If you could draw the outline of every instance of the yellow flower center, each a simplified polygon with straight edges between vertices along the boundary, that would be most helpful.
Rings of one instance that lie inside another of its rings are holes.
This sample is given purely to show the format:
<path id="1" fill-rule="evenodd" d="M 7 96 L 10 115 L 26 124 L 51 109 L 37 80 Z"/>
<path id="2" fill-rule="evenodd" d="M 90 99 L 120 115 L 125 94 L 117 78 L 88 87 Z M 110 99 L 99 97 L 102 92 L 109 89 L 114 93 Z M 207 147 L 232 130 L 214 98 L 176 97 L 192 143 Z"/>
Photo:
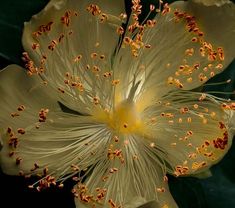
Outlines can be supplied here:
<path id="1" fill-rule="evenodd" d="M 133 101 L 131 101 L 125 100 L 118 104 L 117 105 L 112 112 L 106 112 L 100 109 L 98 110 L 96 109 L 94 113 L 94 117 L 97 121 L 105 123 L 112 129 L 120 133 L 131 133 L 136 132 L 134 133 L 142 132 L 144 125 L 137 110 L 136 105 Z"/>
<path id="2" fill-rule="evenodd" d="M 141 127 L 141 121 L 139 116 L 136 110 L 136 107 L 134 103 L 133 102 L 129 103 L 128 101 L 121 102 L 123 103 L 118 104 L 114 111 L 110 116 L 110 120 L 108 124 L 110 127 L 122 133 L 128 133 L 136 131 Z"/>

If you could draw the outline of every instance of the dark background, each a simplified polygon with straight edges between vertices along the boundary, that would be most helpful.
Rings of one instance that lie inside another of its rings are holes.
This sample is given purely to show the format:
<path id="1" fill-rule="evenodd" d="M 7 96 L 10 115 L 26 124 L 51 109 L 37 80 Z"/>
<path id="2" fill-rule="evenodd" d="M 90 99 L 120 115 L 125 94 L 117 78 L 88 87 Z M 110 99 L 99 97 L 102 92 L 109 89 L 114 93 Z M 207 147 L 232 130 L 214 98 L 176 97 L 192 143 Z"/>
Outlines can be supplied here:
<path id="1" fill-rule="evenodd" d="M 185 178 L 179 178 L 169 177 L 169 182 L 171 191 L 180 208 L 231 208 L 235 207 L 235 145 L 233 145 L 229 152 L 219 164 L 215 165 L 212 169 L 213 176 L 207 179 L 198 179 L 189 177 Z M 3 68 L 8 65 L 14 63 L 24 66 L 21 60 L 22 48 L 21 41 L 23 22 L 29 21 L 32 15 L 38 13 L 46 4 L 49 0 L 0 0 L 0 68 Z M 39 193 L 28 189 L 27 185 L 31 183 L 34 179 L 24 180 L 26 179 L 16 176 L 7 176 L 0 171 L 0 187 L 1 191 L 0 200 L 0 208 L 15 208 L 19 207 L 28 208 L 71 208 L 75 207 L 73 200 L 73 195 L 69 192 L 73 186 L 73 182 L 69 181 L 65 183 L 65 188 L 60 190 L 52 188 Z M 228 79 L 233 78 L 232 82 L 228 85 L 224 86 L 213 87 L 213 90 L 225 91 L 234 91 L 235 87 L 235 61 L 223 73 L 216 77 L 210 82 L 215 82 Z M 156 2 L 156 0 L 144 0 L 147 4 Z M 127 6 L 130 5 L 130 0 L 126 1 Z M 234 95 L 230 95 L 231 98 L 235 99 Z"/>

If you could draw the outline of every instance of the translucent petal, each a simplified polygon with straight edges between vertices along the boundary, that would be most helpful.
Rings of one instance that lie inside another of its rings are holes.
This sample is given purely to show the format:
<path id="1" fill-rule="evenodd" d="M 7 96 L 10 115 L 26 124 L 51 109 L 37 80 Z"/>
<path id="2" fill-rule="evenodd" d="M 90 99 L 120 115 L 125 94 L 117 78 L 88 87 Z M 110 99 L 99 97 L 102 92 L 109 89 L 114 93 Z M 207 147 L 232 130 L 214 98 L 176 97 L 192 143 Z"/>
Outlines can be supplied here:
<path id="1" fill-rule="evenodd" d="M 78 172 L 95 164 L 99 157 L 103 156 L 104 149 L 107 144 L 109 136 L 103 125 L 93 122 L 89 116 L 79 116 L 61 112 L 51 110 L 48 114 L 48 116 L 45 122 L 41 122 L 39 126 L 35 127 L 33 123 L 26 127 L 24 134 L 15 134 L 14 138 L 17 138 L 17 145 L 7 145 L 7 141 L 13 140 L 9 133 L 3 134 L 3 139 L 6 143 L 1 152 L 1 164 L 5 172 L 9 174 L 18 174 L 20 170 L 25 174 L 39 174 L 43 176 L 49 175 L 53 177 L 58 181 L 62 181 L 66 178 L 72 176 Z"/>
<path id="2" fill-rule="evenodd" d="M 170 5 L 169 12 L 163 13 L 156 16 L 156 25 L 144 30 L 142 40 L 143 47 L 139 46 L 137 57 L 133 57 L 130 48 L 133 49 L 134 46 L 130 44 L 125 44 L 119 52 L 114 62 L 119 70 L 120 87 L 123 89 L 130 88 L 135 80 L 135 84 L 139 82 L 135 99 L 148 100 L 157 96 L 158 98 L 165 94 L 170 90 L 179 89 L 190 90 L 198 87 L 217 74 L 223 71 L 234 58 L 235 50 L 235 35 L 234 31 L 235 23 L 235 8 L 234 4 L 225 4 L 219 7 L 215 6 L 207 6 L 190 1 L 186 2 L 178 1 Z M 127 97 L 129 91 L 123 91 Z M 127 32 L 127 36 L 135 40 L 135 37 L 129 36 Z"/>
<path id="3" fill-rule="evenodd" d="M 119 137 L 120 140 L 118 144 L 111 145 L 106 158 L 97 162 L 91 174 L 87 176 L 86 180 L 82 184 L 78 183 L 75 187 L 75 201 L 77 207 L 88 207 L 95 203 L 99 207 L 109 207 L 112 203 L 116 205 L 116 207 L 123 206 L 121 207 L 131 208 L 138 207 L 150 202 L 158 205 L 158 207 L 177 207 L 169 191 L 166 178 L 157 157 L 153 157 L 154 153 L 145 146 L 142 139 L 138 136 L 125 135 Z"/>
<path id="4" fill-rule="evenodd" d="M 0 135 L 0 151 L 2 149 L 3 145 L 2 137 Z"/>
<path id="5" fill-rule="evenodd" d="M 32 71 L 43 71 L 42 76 L 46 80 L 53 86 L 60 95 L 63 104 L 73 109 L 86 114 L 90 114 L 93 107 L 93 98 L 103 101 L 102 105 L 109 105 L 112 97 L 112 80 L 109 74 L 112 74 L 112 57 L 119 40 L 119 36 L 116 32 L 117 27 L 123 23 L 119 17 L 120 13 L 124 12 L 124 1 L 120 0 L 113 2 L 106 0 L 91 0 L 87 1 L 83 0 L 79 1 L 79 3 L 75 0 L 61 0 L 59 1 L 50 1 L 46 8 L 38 14 L 34 16 L 30 22 L 26 23 L 23 36 L 23 44 L 25 49 L 28 53 L 34 64 Z"/>
<path id="6" fill-rule="evenodd" d="M 235 113 L 233 110 L 231 118 L 231 122 L 230 122 L 229 126 L 234 135 L 235 135 Z"/>
<path id="7" fill-rule="evenodd" d="M 37 121 L 39 117 L 38 114 L 41 108 L 52 108 L 56 110 L 60 109 L 57 103 L 57 97 L 51 92 L 53 92 L 51 88 L 43 84 L 43 81 L 37 76 L 28 76 L 24 69 L 16 65 L 10 65 L 4 69 L 0 71 L 0 88 L 1 98 L 0 102 L 1 108 L 1 115 L 0 119 L 1 127 L 5 129 L 6 127 L 10 126 L 13 128 L 23 128 L 28 125 L 32 124 L 33 120 Z"/>
<path id="8" fill-rule="evenodd" d="M 213 5 L 219 6 L 229 3 L 231 3 L 231 1 L 229 0 L 193 0 L 194 2 L 204 4 L 206 6 L 215 6 Z"/>
<path id="9" fill-rule="evenodd" d="M 1 95 L 0 106 L 1 106 L 0 113 L 0 123 L 1 127 L 0 132 L 0 136 L 3 141 L 4 148 L 2 149 L 2 153 L 7 149 L 10 142 L 15 145 L 18 141 L 17 137 L 24 134 L 26 129 L 35 127 L 39 122 L 40 117 L 39 112 L 43 109 L 52 109 L 55 111 L 60 111 L 56 98 L 52 92 L 53 92 L 51 88 L 43 84 L 41 79 L 37 76 L 33 76 L 29 77 L 24 69 L 16 65 L 11 65 L 0 71 L 0 84 L 1 82 L 0 91 Z M 10 141 L 8 136 L 7 140 L 5 136 L 7 131 L 11 134 L 12 140 Z M 3 168 L 4 170 L 4 164 L 2 164 Z"/>
<path id="10" fill-rule="evenodd" d="M 148 131 L 146 131 L 146 139 L 149 139 L 149 144 L 153 143 L 156 145 L 158 153 L 166 162 L 166 166 L 169 172 L 177 176 L 198 173 L 206 169 L 221 160 L 230 147 L 232 142 L 233 134 L 230 124 L 232 116 L 232 111 L 223 107 L 229 104 L 222 104 L 224 101 L 207 94 L 183 91 L 179 91 L 170 93 L 162 98 L 157 104 L 151 106 L 144 111 L 143 116 L 147 120 L 146 123 Z"/>
<path id="11" fill-rule="evenodd" d="M 101 147 L 108 141 L 104 139 L 105 133 L 102 126 L 91 120 L 91 116 L 80 116 L 62 112 L 57 102 L 57 98 L 54 94 L 52 89 L 47 85 L 43 85 L 39 76 L 35 75 L 29 77 L 24 69 L 15 65 L 11 65 L 0 72 L 0 81 L 1 83 L 0 90 L 2 97 L 0 101 L 1 107 L 1 115 L 0 119 L 1 129 L 1 138 L 4 144 L 0 157 L 2 170 L 9 174 L 18 174 L 21 170 L 26 174 L 33 174 L 38 173 L 42 175 L 48 169 L 49 173 L 58 179 L 63 180 L 64 174 L 72 172 L 71 163 L 77 164 L 78 154 L 82 157 L 79 165 L 84 168 L 93 164 L 99 156 L 103 154 L 103 149 L 99 148 L 97 156 L 90 157 L 92 151 L 96 151 L 98 145 L 102 143 Z M 88 146 L 89 142 L 92 142 L 92 147 Z M 103 140 L 99 140 L 101 136 Z"/>

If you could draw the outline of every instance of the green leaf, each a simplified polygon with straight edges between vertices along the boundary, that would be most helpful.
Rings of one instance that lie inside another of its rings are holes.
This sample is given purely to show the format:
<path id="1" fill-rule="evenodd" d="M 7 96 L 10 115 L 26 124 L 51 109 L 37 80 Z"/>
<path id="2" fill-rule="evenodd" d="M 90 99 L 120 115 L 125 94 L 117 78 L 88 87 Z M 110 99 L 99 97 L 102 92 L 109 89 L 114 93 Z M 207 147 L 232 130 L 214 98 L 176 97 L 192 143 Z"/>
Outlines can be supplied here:
<path id="1" fill-rule="evenodd" d="M 231 148 L 224 158 L 220 163 L 213 167 L 212 168 L 213 177 L 204 180 L 200 180 L 200 182 L 202 186 L 207 200 L 208 208 L 212 207 L 221 208 L 226 208 L 235 207 L 235 179 L 234 175 L 235 165 L 234 160 L 235 162 L 235 144 L 233 144 Z"/>
<path id="2" fill-rule="evenodd" d="M 23 50 L 21 42 L 22 31 L 23 27 L 23 23 L 30 20 L 31 16 L 37 13 L 47 4 L 48 0 L 22 0 L 18 1 L 12 0 L 5 1 L 1 1 L 0 12 L 0 57 L 5 59 L 14 63 L 21 63 L 21 55 Z"/>
<path id="3" fill-rule="evenodd" d="M 180 208 L 203 208 L 207 207 L 207 202 L 206 197 L 204 193 L 203 188 L 200 182 L 200 179 L 195 178 L 191 177 L 182 177 L 176 178 L 172 176 L 168 176 L 169 180 L 169 185 L 171 193 L 173 196 L 179 207 Z"/>

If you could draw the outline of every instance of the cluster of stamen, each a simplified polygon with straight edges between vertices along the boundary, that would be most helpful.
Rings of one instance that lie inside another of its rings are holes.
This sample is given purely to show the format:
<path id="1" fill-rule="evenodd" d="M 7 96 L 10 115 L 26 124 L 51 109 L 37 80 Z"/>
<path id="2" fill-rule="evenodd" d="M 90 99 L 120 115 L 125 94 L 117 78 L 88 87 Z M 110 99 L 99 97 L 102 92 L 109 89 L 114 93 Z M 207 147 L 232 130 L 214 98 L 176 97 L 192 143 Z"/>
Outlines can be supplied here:
<path id="1" fill-rule="evenodd" d="M 156 26 L 156 20 L 147 19 L 147 20 L 142 23 L 140 23 L 139 18 L 142 12 L 142 5 L 140 4 L 140 0 L 133 0 L 132 3 L 133 4 L 132 9 L 131 21 L 132 23 L 128 25 L 127 33 L 126 33 L 124 38 L 123 41 L 123 47 L 128 46 L 130 47 L 133 57 L 138 57 L 140 50 L 145 48 L 146 49 L 150 49 L 152 45 L 145 43 L 144 43 L 143 39 L 146 29 L 150 29 Z M 170 12 L 170 9 L 167 3 L 166 3 L 162 12 L 162 16 Z M 159 8 L 155 10 L 155 5 L 150 5 L 150 13 L 155 12 L 159 12 Z M 121 26 L 117 31 L 118 34 L 121 35 L 125 32 Z M 160 1 L 159 0 L 160 8 L 163 3 L 164 2 Z"/>
<path id="2" fill-rule="evenodd" d="M 101 204 L 105 199 L 107 191 L 107 189 L 97 187 L 94 194 L 90 194 L 88 188 L 83 184 L 78 184 L 77 187 L 72 190 L 72 192 L 76 198 L 79 198 L 82 202 L 87 203 L 89 203 L 93 206 L 91 207 L 96 207 L 96 203 Z M 108 200 L 108 201 L 110 208 L 121 208 L 121 206 L 116 205 L 116 203 L 111 199 Z"/>
<path id="3" fill-rule="evenodd" d="M 85 91 L 84 90 L 84 87 L 82 83 L 81 84 L 81 80 L 80 77 L 72 75 L 68 72 L 65 74 L 65 78 L 64 83 L 69 86 L 73 88 L 75 88 L 79 90 L 81 92 Z"/>
<path id="4" fill-rule="evenodd" d="M 212 44 L 206 41 L 205 40 L 204 34 L 198 25 L 195 17 L 185 12 L 182 12 L 178 10 L 175 10 L 174 15 L 175 22 L 178 23 L 184 21 L 186 25 L 185 28 L 188 33 L 192 35 L 192 42 L 198 45 L 199 50 L 193 48 L 189 48 L 185 50 L 185 58 L 183 62 L 175 72 L 175 77 L 172 76 L 168 78 L 168 84 L 174 85 L 178 88 L 184 88 L 183 81 L 190 83 L 194 81 L 192 75 L 198 73 L 198 80 L 202 82 L 206 82 L 211 77 L 215 76 L 216 72 L 215 70 L 219 70 L 223 68 L 222 62 L 224 61 L 224 51 L 222 47 L 215 48 Z M 198 53 L 204 58 L 208 58 L 207 59 L 210 63 L 206 66 L 200 66 L 199 62 L 191 65 L 187 63 L 187 57 L 189 58 L 193 56 Z M 182 78 L 187 80 L 182 80 Z"/>

